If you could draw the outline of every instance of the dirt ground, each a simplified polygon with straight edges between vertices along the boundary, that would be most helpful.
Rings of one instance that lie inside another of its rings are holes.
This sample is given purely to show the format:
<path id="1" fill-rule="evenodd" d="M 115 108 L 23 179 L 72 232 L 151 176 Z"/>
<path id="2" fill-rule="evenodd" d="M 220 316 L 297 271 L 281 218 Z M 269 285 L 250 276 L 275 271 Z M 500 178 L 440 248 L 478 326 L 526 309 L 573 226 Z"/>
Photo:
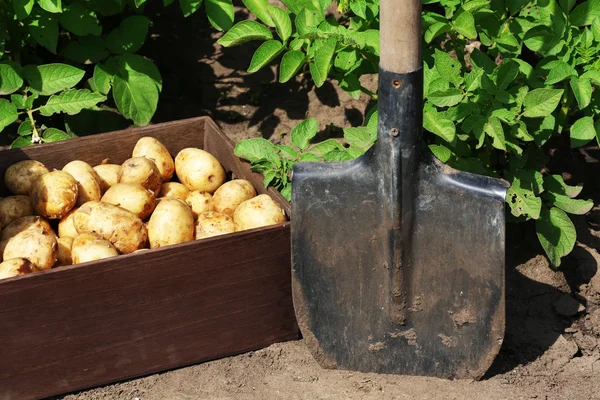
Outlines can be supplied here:
<path id="1" fill-rule="evenodd" d="M 368 374 L 320 369 L 301 340 L 282 343 L 257 351 L 60 397 L 54 400 L 97 400 L 270 399 L 464 399 L 600 399 L 600 273 L 598 273 L 600 241 L 600 150 L 595 146 L 580 151 L 560 150 L 555 155 L 564 162 L 550 162 L 551 171 L 569 178 L 570 174 L 586 181 L 584 197 L 594 197 L 596 208 L 588 215 L 575 218 L 579 241 L 573 253 L 565 258 L 559 272 L 551 270 L 531 226 L 509 227 L 507 238 L 507 323 L 505 340 L 499 356 L 485 378 L 478 382 L 463 380 L 452 381 L 430 378 Z M 205 115 L 211 116 L 233 140 L 252 137 L 264 137 L 275 142 L 287 141 L 287 134 L 295 124 L 308 117 L 316 117 L 320 124 L 320 137 L 340 137 L 342 127 L 361 125 L 364 110 L 372 104 L 364 94 L 357 102 L 329 83 L 318 90 L 307 80 L 301 78 L 283 85 L 276 83 L 277 73 L 272 68 L 252 75 L 243 74 L 257 45 L 252 44 L 225 50 L 214 43 L 214 36 L 202 14 L 183 20 L 175 11 L 167 11 L 159 18 L 155 17 L 152 40 L 143 49 L 144 54 L 155 60 L 163 74 L 164 88 L 155 122 Z M 370 88 L 376 87 L 376 77 L 366 77 L 364 84 Z"/>

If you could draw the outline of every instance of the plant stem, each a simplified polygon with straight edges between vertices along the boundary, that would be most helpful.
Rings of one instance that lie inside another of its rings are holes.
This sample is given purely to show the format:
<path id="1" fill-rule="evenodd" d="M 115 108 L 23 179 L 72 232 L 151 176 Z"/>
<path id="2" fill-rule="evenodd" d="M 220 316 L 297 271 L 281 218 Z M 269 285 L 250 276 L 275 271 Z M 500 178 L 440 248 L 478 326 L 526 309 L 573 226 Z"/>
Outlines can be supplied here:
<path id="1" fill-rule="evenodd" d="M 41 142 L 41 137 L 40 137 L 35 125 L 35 119 L 34 121 L 32 110 L 27 110 L 27 114 L 31 123 L 33 131 L 32 136 L 32 143 L 36 143 L 36 144 Z"/>
<path id="2" fill-rule="evenodd" d="M 364 93 L 371 97 L 372 99 L 376 100 L 378 99 L 378 95 L 377 94 L 373 92 L 361 85 L 360 86 L 360 91 Z"/>

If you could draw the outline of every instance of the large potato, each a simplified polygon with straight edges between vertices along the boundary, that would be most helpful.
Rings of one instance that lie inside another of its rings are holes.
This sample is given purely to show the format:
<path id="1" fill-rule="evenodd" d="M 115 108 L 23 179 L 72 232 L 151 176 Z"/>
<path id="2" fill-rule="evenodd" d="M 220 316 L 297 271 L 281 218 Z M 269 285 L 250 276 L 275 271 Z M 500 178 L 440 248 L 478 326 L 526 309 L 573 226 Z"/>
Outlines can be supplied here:
<path id="1" fill-rule="evenodd" d="M 14 258 L 0 263 L 0 279 L 4 279 L 28 274 L 33 272 L 37 272 L 39 270 L 29 260 L 22 258 Z"/>
<path id="2" fill-rule="evenodd" d="M 68 237 L 75 238 L 79 234 L 75 228 L 73 220 L 74 214 L 78 209 L 78 207 L 75 207 L 71 210 L 61 218 L 58 224 L 58 237 Z"/>
<path id="3" fill-rule="evenodd" d="M 5 261 L 13 258 L 24 258 L 30 261 L 40 270 L 46 270 L 52 268 L 57 259 L 58 253 L 58 248 L 57 241 L 55 236 L 46 232 L 41 229 L 30 229 L 21 232 L 9 240 L 3 252 L 3 258 Z"/>
<path id="4" fill-rule="evenodd" d="M 5 227 L 17 219 L 34 214 L 34 210 L 31 203 L 31 200 L 28 196 L 20 195 L 4 197 L 0 199 L 0 224 Z"/>
<path id="5" fill-rule="evenodd" d="M 136 183 L 151 191 L 155 195 L 159 192 L 162 182 L 160 173 L 155 163 L 150 159 L 143 157 L 136 157 L 126 160 L 120 167 L 118 174 L 118 183 Z"/>
<path id="6" fill-rule="evenodd" d="M 78 233 L 94 233 L 113 244 L 118 251 L 123 254 L 128 254 L 136 250 L 145 246 L 148 238 L 148 234 L 145 226 L 142 220 L 129 211 L 109 203 L 97 201 L 91 201 L 81 206 L 74 214 L 73 219 L 74 225 Z"/>
<path id="7" fill-rule="evenodd" d="M 29 195 L 30 186 L 34 181 L 42 175 L 50 172 L 44 164 L 38 161 L 32 160 L 23 160 L 8 167 L 4 176 L 4 182 L 9 191 L 16 195 Z"/>
<path id="8" fill-rule="evenodd" d="M 212 195 L 208 192 L 196 191 L 190 191 L 188 195 L 185 200 L 192 210 L 195 217 L 197 217 L 200 213 L 213 210 L 211 202 Z"/>
<path id="9" fill-rule="evenodd" d="M 71 249 L 71 258 L 73 264 L 77 264 L 118 256 L 119 254 L 117 250 L 110 241 L 103 239 L 99 236 L 92 233 L 83 233 L 77 236 L 73 241 Z"/>
<path id="10" fill-rule="evenodd" d="M 0 235 L 0 241 L 7 240 L 21 232 L 28 229 L 40 229 L 51 235 L 56 236 L 54 230 L 46 218 L 38 216 L 31 215 L 20 218 L 14 221 L 5 228 Z"/>
<path id="11" fill-rule="evenodd" d="M 153 161 L 159 170 L 163 182 L 169 181 L 173 176 L 175 169 L 173 158 L 165 146 L 158 140 L 152 137 L 143 137 L 138 140 L 132 152 L 132 157 L 145 157 Z"/>
<path id="12" fill-rule="evenodd" d="M 31 200 L 33 207 L 37 214 L 52 219 L 60 219 L 75 206 L 78 198 L 78 183 L 74 177 L 65 171 L 56 170 L 40 176 L 31 186 L 30 191 Z"/>
<path id="13" fill-rule="evenodd" d="M 156 207 L 148 222 L 148 235 L 151 249 L 194 240 L 194 216 L 189 206 L 184 202 L 175 198 L 160 198 Z"/>
<path id="14" fill-rule="evenodd" d="M 86 202 L 100 200 L 102 194 L 100 184 L 99 182 L 100 178 L 94 169 L 84 161 L 76 160 L 70 162 L 64 166 L 62 170 L 73 176 L 78 183 L 78 197 L 76 202 L 76 206 L 80 206 Z"/>
<path id="15" fill-rule="evenodd" d="M 117 164 L 102 164 L 92 167 L 97 174 L 99 179 L 98 181 L 101 187 L 102 193 L 106 192 L 110 187 L 118 183 L 118 173 L 121 166 Z"/>
<path id="16" fill-rule="evenodd" d="M 140 185 L 132 183 L 119 183 L 108 189 L 103 196 L 101 201 L 116 205 L 125 209 L 131 212 L 139 218 L 144 219 L 148 217 L 153 211 L 155 207 L 155 199 L 152 193 Z"/>
<path id="17" fill-rule="evenodd" d="M 249 181 L 242 179 L 235 179 L 225 183 L 216 190 L 211 201 L 214 210 L 223 213 L 227 215 L 232 216 L 236 208 L 243 202 L 256 196 L 256 190 Z"/>
<path id="18" fill-rule="evenodd" d="M 166 182 L 161 185 L 160 191 L 157 197 L 174 197 L 179 199 L 185 201 L 190 191 L 186 186 L 180 183 L 176 182 Z"/>
<path id="19" fill-rule="evenodd" d="M 207 211 L 199 214 L 197 220 L 195 228 L 195 239 L 200 239 L 230 233 L 235 231 L 235 226 L 232 218 L 225 214 L 214 211 Z"/>
<path id="20" fill-rule="evenodd" d="M 175 163 L 176 173 L 179 180 L 182 183 L 190 190 L 197 190 L 212 193 L 225 182 L 226 176 L 225 171 L 217 159 L 209 153 L 203 150 L 196 148 L 187 148 L 180 151 L 175 158 Z"/>
<path id="21" fill-rule="evenodd" d="M 236 231 L 250 229 L 282 223 L 286 221 L 285 213 L 281 207 L 266 194 L 262 194 L 246 201 L 240 204 L 236 209 L 233 216 Z"/>
<path id="22" fill-rule="evenodd" d="M 73 264 L 72 259 L 72 247 L 74 239 L 71 237 L 63 237 L 57 239 L 58 250 L 57 255 L 57 261 L 54 266 L 54 267 L 70 265 Z"/>

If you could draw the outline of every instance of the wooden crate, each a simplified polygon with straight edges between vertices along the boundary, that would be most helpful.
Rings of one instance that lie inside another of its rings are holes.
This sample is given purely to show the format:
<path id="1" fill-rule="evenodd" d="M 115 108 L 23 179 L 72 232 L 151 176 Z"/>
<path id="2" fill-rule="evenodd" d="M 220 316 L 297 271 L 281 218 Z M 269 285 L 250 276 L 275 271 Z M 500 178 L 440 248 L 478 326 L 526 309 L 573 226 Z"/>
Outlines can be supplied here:
<path id="1" fill-rule="evenodd" d="M 290 228 L 289 223 L 176 245 L 75 266 L 69 266 L 0 281 L 0 400 L 38 399 L 261 348 L 274 343 L 298 338 L 298 330 L 292 305 L 290 275 Z M 81 159 L 95 166 L 108 156 L 113 163 L 121 163 L 129 158 L 136 141 L 142 136 L 152 136 L 160 140 L 173 155 L 185 147 L 201 147 L 212 153 L 235 176 L 250 180 L 260 193 L 270 193 L 289 212 L 289 204 L 275 191 L 265 189 L 260 175 L 254 173 L 233 154 L 233 144 L 208 117 L 190 119 L 85 137 L 29 148 L 0 152 L 0 177 L 13 162 L 25 159 L 37 159 L 51 168 L 59 169 L 70 160 Z M 9 194 L 0 182 L 0 197 Z"/>

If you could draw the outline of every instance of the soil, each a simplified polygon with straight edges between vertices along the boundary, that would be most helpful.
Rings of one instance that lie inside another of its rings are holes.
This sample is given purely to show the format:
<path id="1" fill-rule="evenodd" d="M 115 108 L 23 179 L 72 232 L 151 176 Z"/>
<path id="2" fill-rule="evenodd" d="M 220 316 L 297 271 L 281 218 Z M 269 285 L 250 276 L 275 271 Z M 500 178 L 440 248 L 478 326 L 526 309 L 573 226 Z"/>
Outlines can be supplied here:
<path id="1" fill-rule="evenodd" d="M 554 173 L 561 173 L 568 182 L 573 176 L 585 181 L 584 198 L 593 198 L 596 206 L 588 215 L 575 217 L 579 243 L 557 271 L 550 267 L 536 238 L 533 224 L 509 225 L 507 237 L 507 300 L 506 335 L 499 355 L 484 379 L 478 382 L 466 380 L 453 381 L 421 377 L 383 375 L 321 369 L 313 359 L 302 340 L 276 344 L 261 350 L 60 397 L 54 400 L 161 399 L 365 399 L 600 399 L 600 276 L 597 272 L 600 260 L 600 149 L 592 146 L 576 151 L 561 147 L 556 148 L 548 168 Z M 152 39 L 141 51 L 157 63 L 163 75 L 164 87 L 155 122 L 205 115 L 211 116 L 234 141 L 252 137 L 264 137 L 276 143 L 289 140 L 288 134 L 295 124 L 308 117 L 316 117 L 320 124 L 320 138 L 341 136 L 344 127 L 361 125 L 363 112 L 374 103 L 364 95 L 356 101 L 330 83 L 318 89 L 307 79 L 299 78 L 285 84 L 277 84 L 277 72 L 273 67 L 251 75 L 244 73 L 257 46 L 252 43 L 231 49 L 223 49 L 214 42 L 217 35 L 209 27 L 203 13 L 184 20 L 173 7 L 154 16 Z M 371 89 L 376 87 L 376 76 L 368 76 L 362 83 Z M 244 18 L 238 8 L 236 21 Z"/>

